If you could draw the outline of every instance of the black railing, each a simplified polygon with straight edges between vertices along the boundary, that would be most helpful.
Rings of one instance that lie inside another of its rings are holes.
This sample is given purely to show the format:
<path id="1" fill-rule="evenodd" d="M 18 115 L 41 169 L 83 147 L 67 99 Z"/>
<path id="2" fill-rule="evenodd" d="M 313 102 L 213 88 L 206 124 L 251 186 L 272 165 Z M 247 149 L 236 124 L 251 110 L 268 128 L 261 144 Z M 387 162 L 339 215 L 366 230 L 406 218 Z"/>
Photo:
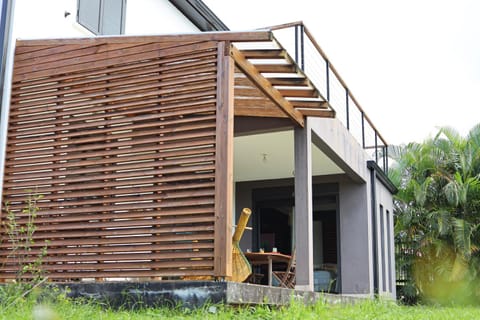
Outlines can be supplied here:
<path id="1" fill-rule="evenodd" d="M 385 140 L 380 134 L 359 104 L 345 83 L 302 21 L 293 23 L 270 27 L 273 32 L 276 39 L 286 49 L 290 56 L 294 57 L 297 64 L 309 78 L 322 96 L 336 112 L 336 117 L 340 120 L 376 163 L 387 173 L 388 169 L 388 156 L 387 149 L 388 145 Z"/>

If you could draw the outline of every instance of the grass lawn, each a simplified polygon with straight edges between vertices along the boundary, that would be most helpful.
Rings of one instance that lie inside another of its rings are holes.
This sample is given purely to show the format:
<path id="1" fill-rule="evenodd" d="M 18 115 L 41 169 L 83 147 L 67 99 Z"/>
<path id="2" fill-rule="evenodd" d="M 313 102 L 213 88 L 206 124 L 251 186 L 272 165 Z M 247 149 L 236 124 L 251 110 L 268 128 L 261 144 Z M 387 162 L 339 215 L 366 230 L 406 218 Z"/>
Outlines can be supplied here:
<path id="1" fill-rule="evenodd" d="M 23 299 L 7 307 L 3 305 L 0 309 L 0 319 L 14 320 L 19 319 L 32 319 L 43 320 L 66 319 L 110 320 L 127 319 L 137 320 L 142 319 L 270 319 L 299 319 L 303 320 L 312 319 L 433 319 L 437 320 L 446 319 L 480 319 L 480 307 L 442 307 L 422 306 L 410 307 L 397 305 L 391 302 L 381 301 L 368 301 L 352 305 L 331 305 L 320 303 L 310 306 L 294 303 L 287 307 L 277 308 L 270 308 L 265 306 L 249 307 L 208 306 L 195 310 L 190 310 L 182 308 L 170 309 L 113 310 L 102 305 L 75 302 L 61 297 L 54 302 L 40 307 L 33 299 Z"/>

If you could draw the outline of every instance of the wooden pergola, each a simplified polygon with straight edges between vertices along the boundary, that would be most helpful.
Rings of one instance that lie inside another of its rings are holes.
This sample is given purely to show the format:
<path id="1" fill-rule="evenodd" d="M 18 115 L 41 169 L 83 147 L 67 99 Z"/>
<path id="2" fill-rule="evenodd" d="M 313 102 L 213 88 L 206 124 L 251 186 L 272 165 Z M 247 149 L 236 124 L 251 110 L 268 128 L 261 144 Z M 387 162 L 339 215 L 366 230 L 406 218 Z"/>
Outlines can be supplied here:
<path id="1" fill-rule="evenodd" d="M 28 195 L 40 195 L 32 246 L 23 262 L 33 262 L 49 240 L 42 267 L 51 281 L 72 281 L 80 279 L 129 278 L 186 278 L 207 276 L 224 279 L 231 275 L 231 246 L 233 186 L 233 116 L 289 118 L 295 126 L 303 127 L 305 116 L 335 117 L 334 112 L 269 31 L 225 32 L 178 35 L 18 41 L 16 45 L 2 204 L 6 202 L 20 225 L 28 223 L 28 213 L 22 211 Z M 0 234 L 0 280 L 15 279 L 19 265 L 6 229 L 7 213 L 3 205 L 0 218 L 3 229 Z"/>

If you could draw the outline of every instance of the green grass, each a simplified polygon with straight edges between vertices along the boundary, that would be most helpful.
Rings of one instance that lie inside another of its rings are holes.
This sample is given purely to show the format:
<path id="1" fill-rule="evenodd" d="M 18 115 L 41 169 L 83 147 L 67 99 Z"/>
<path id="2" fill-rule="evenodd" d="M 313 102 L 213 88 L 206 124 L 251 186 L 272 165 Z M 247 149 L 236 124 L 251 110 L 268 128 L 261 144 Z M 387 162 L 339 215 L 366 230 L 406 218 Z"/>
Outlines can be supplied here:
<path id="1" fill-rule="evenodd" d="M 163 308 L 134 310 L 114 310 L 98 304 L 77 302 L 61 297 L 40 306 L 34 298 L 20 299 L 14 304 L 7 308 L 0 308 L 0 319 L 14 320 L 19 319 L 32 319 L 34 313 L 45 315 L 50 312 L 56 315 L 52 317 L 38 317 L 33 319 L 43 320 L 64 319 L 113 320 L 130 319 L 134 320 L 145 319 L 279 319 L 393 319 L 480 319 L 480 307 L 442 307 L 422 306 L 410 307 L 397 305 L 391 302 L 375 300 L 358 303 L 354 305 L 332 305 L 320 303 L 310 306 L 305 306 L 299 303 L 292 303 L 289 307 L 271 308 L 266 306 L 248 307 L 233 307 L 218 305 L 212 305 L 194 310 L 190 310 L 180 307 L 172 309 Z"/>

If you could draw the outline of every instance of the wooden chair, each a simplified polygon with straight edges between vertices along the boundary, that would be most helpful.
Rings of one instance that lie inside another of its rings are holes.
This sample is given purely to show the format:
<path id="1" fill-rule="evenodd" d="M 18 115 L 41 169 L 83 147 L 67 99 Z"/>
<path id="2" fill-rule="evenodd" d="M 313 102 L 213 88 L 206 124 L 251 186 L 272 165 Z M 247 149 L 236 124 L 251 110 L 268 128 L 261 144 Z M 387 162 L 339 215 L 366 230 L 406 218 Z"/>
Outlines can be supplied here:
<path id="1" fill-rule="evenodd" d="M 255 284 L 261 284 L 262 282 L 263 277 L 264 279 L 264 274 L 258 273 L 257 274 L 254 270 L 249 277 L 245 281 L 245 282 Z"/>
<path id="2" fill-rule="evenodd" d="M 296 273 L 296 252 L 294 249 L 287 267 L 286 271 L 273 271 L 272 274 L 273 278 L 278 282 L 280 287 L 294 289 L 296 280 L 295 271 Z"/>

